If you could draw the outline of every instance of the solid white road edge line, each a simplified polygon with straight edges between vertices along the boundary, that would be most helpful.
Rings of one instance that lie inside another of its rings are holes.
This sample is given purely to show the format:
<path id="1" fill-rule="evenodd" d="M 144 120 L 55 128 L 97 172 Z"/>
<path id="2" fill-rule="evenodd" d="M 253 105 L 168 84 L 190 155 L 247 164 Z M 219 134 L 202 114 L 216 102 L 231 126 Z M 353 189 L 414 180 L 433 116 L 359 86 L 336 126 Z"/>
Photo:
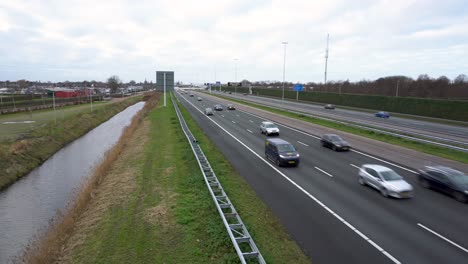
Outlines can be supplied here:
<path id="1" fill-rule="evenodd" d="M 383 254 L 395 263 L 400 264 L 402 263 L 391 255 L 365 235 L 344 219 L 327 206 L 314 196 L 308 192 L 302 187 L 283 173 L 262 157 L 254 151 L 244 143 L 212 119 L 207 118 L 225 132 L 235 140 L 247 149 L 253 154 L 274 170 L 286 180 L 288 181 L 297 188 L 327 211 L 361 237 Z M 203 112 L 196 107 L 189 101 L 186 98 L 182 97 L 186 101 L 193 107 L 198 111 L 203 114 Z"/>
<path id="2" fill-rule="evenodd" d="M 308 147 L 309 145 L 306 144 L 300 141 L 297 141 L 298 143 Z"/>
<path id="3" fill-rule="evenodd" d="M 332 177 L 334 176 L 329 173 L 317 167 L 314 168 L 316 169 L 327 175 L 331 177 Z"/>
<path id="4" fill-rule="evenodd" d="M 419 174 L 417 172 L 412 170 L 393 163 L 370 155 L 356 150 L 355 149 L 351 149 L 351 151 L 368 157 L 385 163 L 393 166 L 407 171 L 415 174 Z M 294 131 L 311 137 L 316 139 L 320 139 L 321 138 L 310 134 L 296 129 L 283 124 L 282 124 L 275 122 L 277 124 L 284 127 Z M 239 111 L 256 117 L 260 119 L 264 119 L 254 114 L 249 113 L 242 110 L 239 110 Z"/>
<path id="5" fill-rule="evenodd" d="M 417 225 L 423 228 L 433 234 L 446 241 L 447 242 L 460 249 L 467 253 L 468 253 L 468 250 L 459 245 L 445 237 L 432 230 L 425 226 L 419 223 Z"/>
<path id="6" fill-rule="evenodd" d="M 351 164 L 349 165 L 358 169 L 359 169 L 361 168 L 353 164 Z"/>

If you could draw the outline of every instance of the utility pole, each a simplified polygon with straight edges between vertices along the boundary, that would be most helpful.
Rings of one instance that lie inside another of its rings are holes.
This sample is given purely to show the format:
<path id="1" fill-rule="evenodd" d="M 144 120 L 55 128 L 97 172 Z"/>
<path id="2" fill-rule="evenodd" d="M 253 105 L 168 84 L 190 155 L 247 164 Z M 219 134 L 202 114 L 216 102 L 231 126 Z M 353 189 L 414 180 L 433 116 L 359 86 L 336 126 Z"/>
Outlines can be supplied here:
<path id="1" fill-rule="evenodd" d="M 329 34 L 327 34 L 327 43 L 325 55 L 325 67 L 324 80 L 324 84 L 326 84 L 327 80 L 327 68 L 328 56 L 329 48 L 328 50 L 329 44 Z"/>
<path id="2" fill-rule="evenodd" d="M 286 54 L 286 44 L 287 46 L 288 42 L 282 42 L 282 43 L 284 46 L 284 53 L 283 70 L 283 79 L 282 96 L 282 103 L 284 106 L 284 97 L 285 81 L 285 70 Z"/>
<path id="3" fill-rule="evenodd" d="M 397 80 L 396 93 L 396 97 L 398 97 L 399 84 L 399 80 Z"/>
<path id="4" fill-rule="evenodd" d="M 164 90 L 164 107 L 166 107 L 166 72 L 164 72 L 164 84 L 163 82 Z"/>
<path id="5" fill-rule="evenodd" d="M 238 59 L 237 58 L 233 59 L 235 60 L 235 94 L 237 94 L 237 63 Z"/>

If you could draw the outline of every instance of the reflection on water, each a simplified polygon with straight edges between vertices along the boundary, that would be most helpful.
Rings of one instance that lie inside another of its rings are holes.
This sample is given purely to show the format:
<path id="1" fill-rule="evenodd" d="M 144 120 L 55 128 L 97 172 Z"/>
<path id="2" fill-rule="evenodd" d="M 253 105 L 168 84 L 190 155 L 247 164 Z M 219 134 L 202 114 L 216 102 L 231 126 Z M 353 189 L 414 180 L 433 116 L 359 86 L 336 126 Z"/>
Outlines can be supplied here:
<path id="1" fill-rule="evenodd" d="M 56 213 L 64 208 L 84 178 L 90 174 L 91 170 L 102 158 L 104 153 L 114 145 L 120 136 L 124 127 L 130 124 L 132 118 L 145 104 L 141 102 L 131 106 L 57 152 L 42 165 L 5 190 L 0 193 L 0 263 L 8 263 L 13 257 L 18 255 L 29 241 L 39 230 L 43 229 Z"/>

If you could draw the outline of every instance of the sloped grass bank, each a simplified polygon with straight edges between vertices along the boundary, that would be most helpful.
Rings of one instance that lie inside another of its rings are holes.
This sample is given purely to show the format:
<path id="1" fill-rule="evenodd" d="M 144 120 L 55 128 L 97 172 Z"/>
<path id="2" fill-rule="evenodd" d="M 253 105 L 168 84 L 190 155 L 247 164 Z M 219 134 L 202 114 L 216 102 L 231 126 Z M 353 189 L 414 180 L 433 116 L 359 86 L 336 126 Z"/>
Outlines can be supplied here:
<path id="1" fill-rule="evenodd" d="M 142 96 L 137 96 L 118 102 L 97 107 L 92 112 L 87 109 L 83 109 L 80 113 L 65 118 L 56 124 L 52 121 L 47 124 L 28 133 L 24 134 L 22 138 L 14 141 L 4 141 L 0 142 L 0 190 L 11 184 L 41 164 L 56 152 L 67 144 L 80 137 L 132 104 L 142 100 Z"/>

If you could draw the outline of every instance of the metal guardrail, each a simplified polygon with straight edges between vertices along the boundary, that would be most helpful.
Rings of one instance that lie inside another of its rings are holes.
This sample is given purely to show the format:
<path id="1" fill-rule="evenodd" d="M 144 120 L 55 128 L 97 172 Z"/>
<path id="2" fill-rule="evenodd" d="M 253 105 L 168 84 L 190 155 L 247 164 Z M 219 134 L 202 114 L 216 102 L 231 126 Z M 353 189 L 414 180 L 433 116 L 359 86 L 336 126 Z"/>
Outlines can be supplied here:
<path id="1" fill-rule="evenodd" d="M 202 149 L 188 127 L 171 93 L 171 98 L 183 131 L 189 142 L 192 150 L 196 158 L 205 181 L 210 193 L 224 224 L 237 253 L 240 259 L 241 263 L 246 263 L 250 260 L 256 263 L 266 263 L 241 219 L 235 208 L 226 194 Z"/>

